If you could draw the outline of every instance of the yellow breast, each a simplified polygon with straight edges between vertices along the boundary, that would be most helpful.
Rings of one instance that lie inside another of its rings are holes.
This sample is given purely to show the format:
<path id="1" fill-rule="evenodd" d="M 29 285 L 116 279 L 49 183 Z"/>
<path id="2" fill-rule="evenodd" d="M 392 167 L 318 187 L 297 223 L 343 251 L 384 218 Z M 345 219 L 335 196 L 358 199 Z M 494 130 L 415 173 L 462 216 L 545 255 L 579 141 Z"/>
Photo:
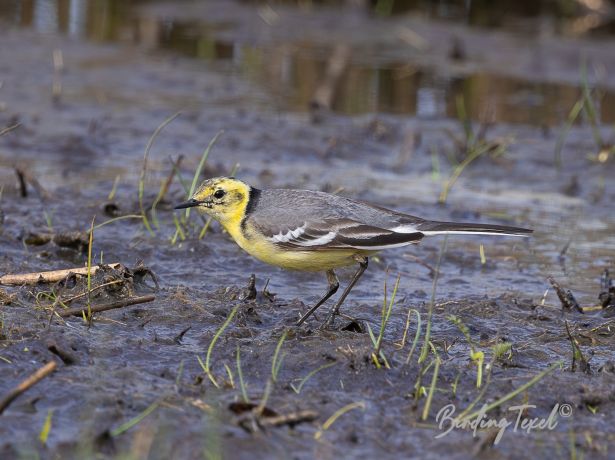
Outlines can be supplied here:
<path id="1" fill-rule="evenodd" d="M 254 257 L 266 263 L 288 269 L 306 271 L 323 271 L 350 265 L 356 263 L 352 256 L 356 254 L 363 254 L 364 251 L 353 249 L 340 249 L 308 251 L 281 249 L 253 229 L 248 224 L 245 229 L 245 234 L 241 232 L 241 225 L 227 225 L 223 224 L 230 235 L 241 248 Z"/>

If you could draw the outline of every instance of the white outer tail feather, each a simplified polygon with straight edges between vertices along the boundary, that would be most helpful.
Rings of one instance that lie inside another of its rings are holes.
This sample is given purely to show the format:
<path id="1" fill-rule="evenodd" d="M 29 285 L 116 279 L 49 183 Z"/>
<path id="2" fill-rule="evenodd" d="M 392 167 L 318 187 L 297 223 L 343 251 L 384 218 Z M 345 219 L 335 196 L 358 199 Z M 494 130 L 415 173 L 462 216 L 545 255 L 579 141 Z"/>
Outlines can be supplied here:
<path id="1" fill-rule="evenodd" d="M 483 232 L 477 231 L 465 231 L 461 230 L 441 231 L 436 231 L 418 230 L 426 236 L 445 235 L 455 234 L 458 235 L 476 235 L 507 236 L 524 237 L 528 237 L 532 234 L 494 232 L 484 231 Z"/>

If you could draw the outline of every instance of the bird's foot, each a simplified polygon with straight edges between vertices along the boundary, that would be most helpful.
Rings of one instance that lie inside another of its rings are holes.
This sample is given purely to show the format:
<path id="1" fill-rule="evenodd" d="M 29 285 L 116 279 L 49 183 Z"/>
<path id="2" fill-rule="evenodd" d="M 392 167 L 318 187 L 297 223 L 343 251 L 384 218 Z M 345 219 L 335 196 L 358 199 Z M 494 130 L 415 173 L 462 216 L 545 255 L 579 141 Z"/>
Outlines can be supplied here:
<path id="1" fill-rule="evenodd" d="M 335 322 L 335 318 L 340 315 L 338 305 L 335 305 L 329 312 L 325 320 L 318 329 L 323 330 L 334 330 L 335 328 L 333 327 Z"/>
<path id="2" fill-rule="evenodd" d="M 321 331 L 329 331 L 334 330 L 334 321 L 324 321 L 318 326 L 318 330 Z"/>

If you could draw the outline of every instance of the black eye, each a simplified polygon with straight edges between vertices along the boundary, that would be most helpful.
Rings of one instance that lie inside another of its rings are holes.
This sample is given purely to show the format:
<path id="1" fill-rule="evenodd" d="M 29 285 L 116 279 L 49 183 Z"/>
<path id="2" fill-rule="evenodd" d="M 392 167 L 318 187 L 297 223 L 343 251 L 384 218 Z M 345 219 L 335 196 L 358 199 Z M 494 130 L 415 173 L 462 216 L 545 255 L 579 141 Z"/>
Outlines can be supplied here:
<path id="1" fill-rule="evenodd" d="M 215 191 L 214 196 L 215 198 L 220 199 L 225 196 L 226 192 L 223 190 L 219 189 Z"/>

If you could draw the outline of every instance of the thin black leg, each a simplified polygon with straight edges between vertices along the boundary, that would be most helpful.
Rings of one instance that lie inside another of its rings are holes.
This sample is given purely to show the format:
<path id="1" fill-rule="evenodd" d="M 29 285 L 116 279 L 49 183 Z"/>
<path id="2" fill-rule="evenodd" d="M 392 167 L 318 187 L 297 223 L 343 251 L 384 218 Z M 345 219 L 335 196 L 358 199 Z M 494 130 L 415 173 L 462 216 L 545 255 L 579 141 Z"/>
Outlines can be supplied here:
<path id="1" fill-rule="evenodd" d="M 355 256 L 355 260 L 359 263 L 359 267 L 348 286 L 346 288 L 337 302 L 333 307 L 329 313 L 324 323 L 323 322 L 323 327 L 329 326 L 332 322 L 335 316 L 339 313 L 339 309 L 350 292 L 367 268 L 368 266 L 368 258 L 361 256 Z"/>
<path id="2" fill-rule="evenodd" d="M 334 294 L 335 294 L 339 287 L 339 282 L 337 277 L 333 270 L 328 270 L 326 273 L 327 276 L 328 286 L 327 290 L 323 297 L 306 313 L 297 321 L 296 325 L 299 326 L 308 318 L 325 302 Z"/>

